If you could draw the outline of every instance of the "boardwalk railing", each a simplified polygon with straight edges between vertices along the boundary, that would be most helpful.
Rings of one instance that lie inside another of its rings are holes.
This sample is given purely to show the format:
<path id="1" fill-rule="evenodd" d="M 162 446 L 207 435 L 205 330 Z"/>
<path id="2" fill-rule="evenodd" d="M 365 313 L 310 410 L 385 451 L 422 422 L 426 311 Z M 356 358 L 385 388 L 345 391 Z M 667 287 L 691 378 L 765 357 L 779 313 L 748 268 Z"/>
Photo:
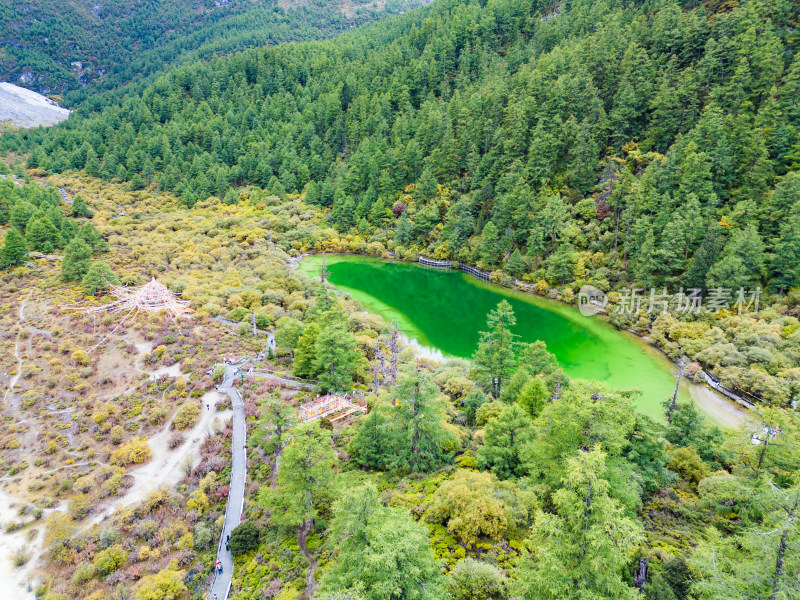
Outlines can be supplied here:
<path id="1" fill-rule="evenodd" d="M 464 271 L 472 275 L 485 280 L 489 281 L 491 277 L 489 272 L 482 271 L 473 267 L 467 265 L 461 264 L 459 266 L 460 270 Z"/>
<path id="2" fill-rule="evenodd" d="M 708 385 L 715 390 L 732 400 L 746 407 L 751 409 L 755 407 L 755 403 L 737 394 L 725 387 L 721 385 L 719 381 L 708 373 L 707 371 L 703 370 L 702 373 Z"/>
<path id="3" fill-rule="evenodd" d="M 487 271 L 483 271 L 474 267 L 453 261 L 443 260 L 438 260 L 430 259 L 420 256 L 418 259 L 419 264 L 429 267 L 438 268 L 452 268 L 457 266 L 459 270 L 463 271 L 479 278 L 489 281 L 491 280 L 491 273 Z M 535 287 L 532 283 L 523 282 L 515 278 L 512 282 L 512 287 L 531 293 L 535 293 Z"/>
<path id="4" fill-rule="evenodd" d="M 451 268 L 456 265 L 453 261 L 428 259 L 421 256 L 418 259 L 418 261 L 421 265 L 430 267 L 439 268 Z"/>

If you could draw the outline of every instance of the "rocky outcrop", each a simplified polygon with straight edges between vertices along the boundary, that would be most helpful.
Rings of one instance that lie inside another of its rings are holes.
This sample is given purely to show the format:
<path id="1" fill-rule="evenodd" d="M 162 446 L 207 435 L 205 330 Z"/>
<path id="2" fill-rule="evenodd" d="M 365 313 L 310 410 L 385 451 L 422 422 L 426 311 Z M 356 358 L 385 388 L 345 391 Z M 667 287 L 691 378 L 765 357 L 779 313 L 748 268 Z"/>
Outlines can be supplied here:
<path id="1" fill-rule="evenodd" d="M 53 125 L 66 119 L 69 115 L 70 111 L 59 106 L 47 98 L 33 91 L 8 83 L 0 82 L 0 123 L 8 123 L 14 126 L 27 128 L 42 125 Z"/>

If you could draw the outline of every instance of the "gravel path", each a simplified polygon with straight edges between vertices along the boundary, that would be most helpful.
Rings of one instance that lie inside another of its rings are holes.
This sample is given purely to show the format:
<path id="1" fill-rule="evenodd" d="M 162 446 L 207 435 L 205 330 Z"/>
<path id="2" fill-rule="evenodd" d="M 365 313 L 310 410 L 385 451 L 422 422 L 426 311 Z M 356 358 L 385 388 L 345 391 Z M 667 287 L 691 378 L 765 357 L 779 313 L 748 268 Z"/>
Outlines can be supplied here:
<path id="1" fill-rule="evenodd" d="M 239 393 L 232 384 L 237 371 L 237 366 L 228 366 L 223 383 L 219 386 L 219 391 L 227 393 L 231 397 L 233 411 L 232 460 L 230 488 L 227 504 L 224 524 L 218 548 L 217 559 L 222 565 L 224 571 L 215 577 L 211 587 L 210 598 L 218 600 L 226 600 L 230 591 L 233 568 L 233 556 L 226 548 L 226 538 L 241 521 L 243 510 L 246 475 L 246 437 L 245 418 L 242 399 Z"/>

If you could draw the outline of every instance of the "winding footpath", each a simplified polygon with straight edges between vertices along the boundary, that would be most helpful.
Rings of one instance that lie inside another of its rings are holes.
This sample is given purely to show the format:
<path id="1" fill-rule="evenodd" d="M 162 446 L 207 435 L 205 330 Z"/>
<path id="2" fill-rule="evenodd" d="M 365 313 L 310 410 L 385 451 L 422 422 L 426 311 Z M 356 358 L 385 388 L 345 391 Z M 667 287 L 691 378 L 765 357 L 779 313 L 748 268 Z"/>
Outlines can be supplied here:
<path id="1" fill-rule="evenodd" d="M 16 372 L 12 377 L 3 398 L 3 403 L 5 403 L 11 393 L 21 377 L 23 362 L 22 355 L 19 348 L 19 343 L 21 340 L 21 333 L 24 326 L 24 308 L 27 297 L 21 301 L 18 314 L 20 325 L 15 341 L 13 355 L 18 361 Z"/>
<path id="2" fill-rule="evenodd" d="M 219 391 L 228 394 L 232 402 L 233 414 L 232 455 L 231 478 L 224 523 L 217 552 L 217 560 L 222 564 L 223 572 L 214 577 L 209 595 L 209 599 L 226 600 L 230 591 L 233 569 L 233 557 L 230 551 L 226 549 L 226 538 L 241 521 L 243 510 L 246 475 L 246 435 L 245 418 L 242 399 L 238 391 L 233 386 L 233 381 L 238 369 L 236 366 L 228 366 L 223 382 L 219 387 Z"/>

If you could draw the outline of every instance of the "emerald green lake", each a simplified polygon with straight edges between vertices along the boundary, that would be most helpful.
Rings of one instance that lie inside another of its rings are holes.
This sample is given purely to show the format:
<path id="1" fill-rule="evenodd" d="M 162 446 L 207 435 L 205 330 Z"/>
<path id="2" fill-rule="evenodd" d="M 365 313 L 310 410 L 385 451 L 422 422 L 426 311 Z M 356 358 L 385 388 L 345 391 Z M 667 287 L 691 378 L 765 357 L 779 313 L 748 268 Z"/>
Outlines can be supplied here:
<path id="1" fill-rule="evenodd" d="M 429 269 L 416 265 L 348 255 L 326 255 L 327 277 L 332 285 L 359 300 L 365 308 L 389 321 L 396 320 L 404 333 L 426 350 L 457 357 L 470 358 L 475 350 L 481 330 L 486 329 L 486 315 L 504 298 L 512 304 L 517 320 L 515 331 L 521 342 L 544 341 L 557 358 L 567 376 L 606 382 L 616 389 L 639 389 L 643 395 L 635 401 L 637 408 L 658 419 L 662 418 L 661 402 L 673 393 L 674 383 L 670 362 L 662 355 L 635 336 L 615 329 L 600 318 L 583 316 L 574 308 L 557 302 L 495 286 L 461 272 Z M 303 259 L 300 269 L 309 275 L 319 277 L 323 257 L 316 255 Z M 688 392 L 682 389 L 682 396 L 688 397 Z"/>

